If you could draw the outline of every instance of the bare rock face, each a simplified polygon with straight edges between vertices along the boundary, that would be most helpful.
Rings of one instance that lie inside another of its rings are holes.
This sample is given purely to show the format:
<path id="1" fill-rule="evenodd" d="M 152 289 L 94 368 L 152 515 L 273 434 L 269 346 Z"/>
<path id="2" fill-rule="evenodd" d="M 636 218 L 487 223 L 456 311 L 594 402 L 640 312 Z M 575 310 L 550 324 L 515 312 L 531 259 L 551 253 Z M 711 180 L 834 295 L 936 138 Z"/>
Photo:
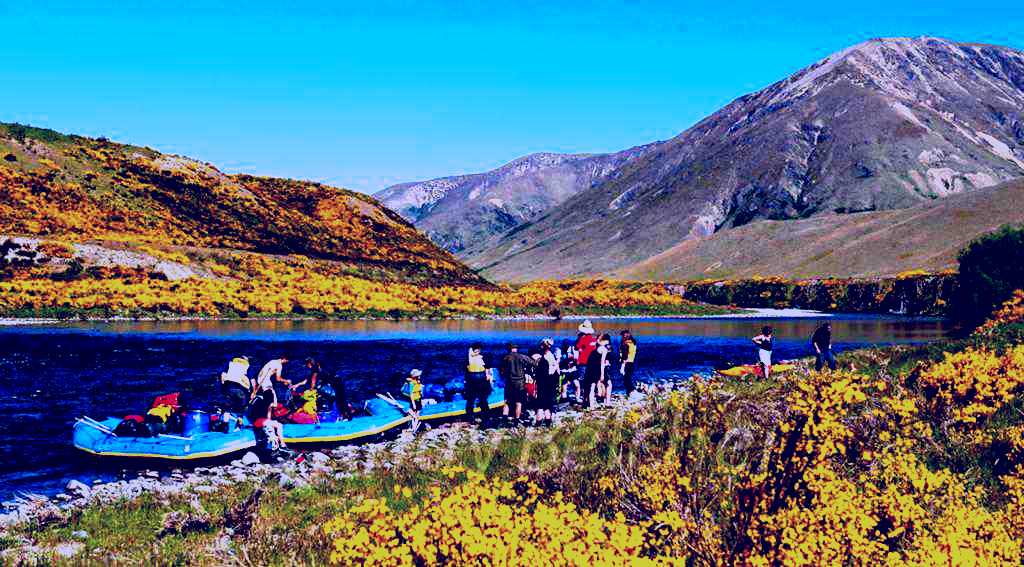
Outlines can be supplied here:
<path id="1" fill-rule="evenodd" d="M 615 175 L 621 167 L 644 153 L 654 144 L 611 154 L 565 154 L 539 153 L 520 158 L 490 172 L 395 185 L 375 194 L 377 199 L 415 225 L 441 247 L 456 253 L 478 246 L 492 238 L 536 218 L 552 207 L 566 201 L 576 194 Z"/>
<path id="2" fill-rule="evenodd" d="M 1024 53 L 1004 47 L 959 43 L 928 37 L 874 39 L 836 53 L 763 90 L 740 98 L 671 140 L 649 146 L 628 162 L 562 203 L 484 245 L 467 245 L 459 254 L 490 277 L 505 280 L 601 274 L 648 258 L 686 240 L 764 219 L 788 220 L 819 215 L 907 208 L 921 202 L 979 189 L 1024 176 Z"/>

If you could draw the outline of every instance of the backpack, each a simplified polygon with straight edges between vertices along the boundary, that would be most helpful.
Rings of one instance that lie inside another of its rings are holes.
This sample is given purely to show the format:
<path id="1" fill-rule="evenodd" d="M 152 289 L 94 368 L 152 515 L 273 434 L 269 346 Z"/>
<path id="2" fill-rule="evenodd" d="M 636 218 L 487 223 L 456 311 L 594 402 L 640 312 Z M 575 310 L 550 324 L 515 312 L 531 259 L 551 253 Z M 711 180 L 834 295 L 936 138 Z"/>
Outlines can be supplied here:
<path id="1" fill-rule="evenodd" d="M 120 437 L 150 437 L 152 433 L 149 427 L 141 421 L 133 418 L 137 418 L 140 416 L 127 416 L 114 428 L 114 434 Z"/>

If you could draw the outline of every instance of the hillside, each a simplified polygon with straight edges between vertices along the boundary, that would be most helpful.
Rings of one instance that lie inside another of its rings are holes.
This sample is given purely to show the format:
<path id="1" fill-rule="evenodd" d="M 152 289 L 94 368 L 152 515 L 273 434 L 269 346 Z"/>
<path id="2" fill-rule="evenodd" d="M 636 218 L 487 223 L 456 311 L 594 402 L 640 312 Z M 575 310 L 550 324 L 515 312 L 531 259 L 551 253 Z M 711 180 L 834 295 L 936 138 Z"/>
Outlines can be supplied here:
<path id="1" fill-rule="evenodd" d="M 469 248 L 482 246 L 492 238 L 533 219 L 552 207 L 564 202 L 577 193 L 611 177 L 625 164 L 641 155 L 652 146 L 636 147 L 619 153 L 595 155 L 539 153 L 520 158 L 490 172 L 449 177 L 392 186 L 374 195 L 386 206 L 399 213 L 446 250 L 457 253 Z"/>
<path id="2" fill-rule="evenodd" d="M 604 274 L 637 264 L 682 242 L 760 220 L 786 220 L 828 215 L 908 208 L 922 202 L 992 186 L 1024 175 L 1024 53 L 1008 48 L 957 43 L 935 38 L 869 40 L 830 56 L 761 91 L 741 97 L 673 139 L 653 147 L 603 183 L 581 192 L 569 203 L 552 208 L 532 222 L 514 228 L 495 243 L 462 251 L 461 256 L 490 278 L 508 280 Z"/>
<path id="3" fill-rule="evenodd" d="M 756 276 L 784 276 L 789 278 L 889 276 L 914 269 L 936 272 L 955 268 L 957 253 L 975 237 L 1009 223 L 1024 223 L 1024 179 L 925 203 L 907 209 L 839 215 L 835 214 L 790 221 L 758 221 L 737 228 L 687 240 L 643 262 L 615 271 L 613 276 L 625 279 L 680 280 L 711 278 L 742 278 Z"/>
<path id="4" fill-rule="evenodd" d="M 162 154 L 152 149 L 75 136 L 14 124 L 0 124 L 0 236 L 35 236 L 65 242 L 129 242 L 245 251 L 275 255 L 297 255 L 330 262 L 335 269 L 374 278 L 412 280 L 433 283 L 485 283 L 451 255 L 439 249 L 399 216 L 368 196 L 312 182 L 225 174 L 209 164 L 184 157 Z"/>

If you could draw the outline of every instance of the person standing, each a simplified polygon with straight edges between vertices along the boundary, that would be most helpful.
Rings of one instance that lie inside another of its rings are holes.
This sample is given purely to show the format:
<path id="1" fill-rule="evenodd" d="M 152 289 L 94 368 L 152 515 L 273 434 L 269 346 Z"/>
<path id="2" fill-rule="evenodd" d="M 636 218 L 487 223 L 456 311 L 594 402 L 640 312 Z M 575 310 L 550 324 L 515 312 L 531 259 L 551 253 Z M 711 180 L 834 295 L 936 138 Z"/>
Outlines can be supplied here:
<path id="1" fill-rule="evenodd" d="M 548 337 L 541 341 L 535 374 L 537 389 L 537 396 L 535 420 L 535 425 L 551 425 L 553 418 L 552 413 L 558 393 L 558 379 L 559 367 L 557 358 L 552 350 L 554 341 Z"/>
<path id="2" fill-rule="evenodd" d="M 502 359 L 499 370 L 505 384 L 505 406 L 503 410 L 503 417 L 513 419 L 518 422 L 521 418 L 523 407 L 526 397 L 526 375 L 534 372 L 536 364 L 532 358 L 518 352 L 517 345 L 510 343 L 508 347 L 508 353 Z"/>
<path id="3" fill-rule="evenodd" d="M 816 355 L 815 369 L 820 372 L 826 363 L 830 370 L 836 370 L 837 366 L 836 359 L 832 350 L 832 330 L 830 322 L 824 322 L 817 328 L 812 337 L 812 342 Z"/>
<path id="4" fill-rule="evenodd" d="M 254 385 L 249 404 L 250 422 L 255 423 L 256 418 L 269 417 L 273 414 L 263 415 L 267 411 L 271 411 L 278 406 L 278 400 L 274 385 L 274 380 L 290 387 L 290 383 L 283 378 L 283 365 L 289 361 L 283 357 L 267 362 L 260 371 Z"/>
<path id="5" fill-rule="evenodd" d="M 479 404 L 480 412 L 479 419 L 482 423 L 486 418 L 489 412 L 488 397 L 491 392 L 491 385 L 487 375 L 488 365 L 482 351 L 482 344 L 474 343 L 469 347 L 464 390 L 464 395 L 466 403 L 465 410 L 465 420 L 471 423 L 475 421 L 474 414 L 475 408 Z"/>
<path id="6" fill-rule="evenodd" d="M 759 363 L 762 367 L 764 379 L 770 378 L 772 365 L 772 354 L 774 343 L 774 332 L 772 326 L 764 326 L 760 334 L 754 337 L 752 341 L 758 348 L 758 357 Z"/>
<path id="7" fill-rule="evenodd" d="M 608 395 L 605 391 L 597 392 L 600 384 L 610 392 L 610 384 L 606 379 L 607 369 L 609 365 L 610 341 L 610 335 L 604 334 L 599 339 L 594 350 L 588 357 L 584 372 L 584 392 L 586 396 L 586 407 L 596 407 L 598 397 L 604 397 L 607 401 Z"/>
<path id="8" fill-rule="evenodd" d="M 228 411 L 238 414 L 244 412 L 253 389 L 252 383 L 247 374 L 250 364 L 247 356 L 234 357 L 229 363 L 227 371 L 220 374 L 221 389 Z"/>
<path id="9" fill-rule="evenodd" d="M 405 384 L 402 389 L 402 393 L 409 399 L 410 405 L 410 414 L 413 418 L 413 430 L 417 428 L 421 410 L 422 410 L 422 396 L 423 386 L 421 381 L 422 375 L 422 371 L 418 369 L 412 369 L 410 372 Z"/>
<path id="10" fill-rule="evenodd" d="M 637 342 L 635 338 L 629 330 L 623 330 L 620 335 L 621 336 L 620 357 L 620 373 L 623 378 L 625 392 L 627 397 L 634 391 L 635 387 L 633 380 L 637 350 Z"/>
<path id="11" fill-rule="evenodd" d="M 589 396 L 590 386 L 587 382 L 587 368 L 591 355 L 597 347 L 597 337 L 591 322 L 585 319 L 578 327 L 578 335 L 575 347 L 576 353 L 576 358 L 579 380 L 583 389 L 582 398 L 586 400 Z"/>
<path id="12" fill-rule="evenodd" d="M 277 398 L 274 388 L 274 381 L 284 384 L 287 388 L 291 386 L 291 382 L 283 378 L 283 366 L 288 362 L 287 358 L 281 358 L 268 361 L 261 369 L 258 375 L 253 391 L 252 399 L 264 392 L 269 392 L 273 397 L 273 401 L 276 406 Z"/>
<path id="13" fill-rule="evenodd" d="M 577 354 L 574 345 L 568 340 L 563 341 L 562 350 L 563 355 L 560 361 L 560 397 L 563 401 L 568 399 L 568 392 L 569 384 L 573 383 L 574 398 L 578 404 L 582 402 L 579 376 L 577 370 Z"/>
<path id="14" fill-rule="evenodd" d="M 289 388 L 293 394 L 301 394 L 304 389 L 316 390 L 319 378 L 322 371 L 321 366 L 314 358 L 306 358 L 305 364 L 309 373 L 309 377 L 297 383 L 291 384 Z"/>

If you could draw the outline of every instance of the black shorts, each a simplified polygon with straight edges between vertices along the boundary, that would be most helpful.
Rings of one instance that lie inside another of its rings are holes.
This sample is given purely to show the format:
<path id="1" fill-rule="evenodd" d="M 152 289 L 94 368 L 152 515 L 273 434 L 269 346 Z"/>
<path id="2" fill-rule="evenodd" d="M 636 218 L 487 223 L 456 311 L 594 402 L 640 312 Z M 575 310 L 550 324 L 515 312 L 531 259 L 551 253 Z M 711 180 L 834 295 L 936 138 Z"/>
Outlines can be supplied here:
<path id="1" fill-rule="evenodd" d="M 526 396 L 525 381 L 519 381 L 511 380 L 506 383 L 504 392 L 506 404 L 511 406 L 517 403 L 521 403 L 525 402 Z"/>
<path id="2" fill-rule="evenodd" d="M 411 411 L 419 412 L 423 409 L 422 399 L 419 399 L 410 401 L 410 405 Z"/>

